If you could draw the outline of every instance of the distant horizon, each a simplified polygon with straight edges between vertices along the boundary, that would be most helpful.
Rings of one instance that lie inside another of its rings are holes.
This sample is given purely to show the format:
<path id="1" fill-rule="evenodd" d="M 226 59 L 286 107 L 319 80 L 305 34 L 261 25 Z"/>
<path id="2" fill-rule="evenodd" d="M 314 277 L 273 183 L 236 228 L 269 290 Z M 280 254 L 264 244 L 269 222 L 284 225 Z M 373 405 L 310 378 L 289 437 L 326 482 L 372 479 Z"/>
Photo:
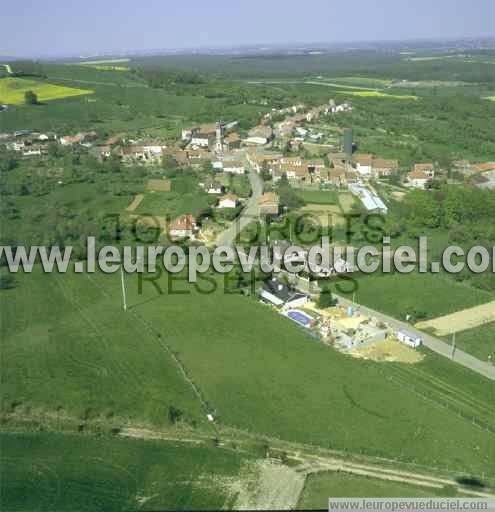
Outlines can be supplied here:
<path id="1" fill-rule="evenodd" d="M 0 39 L 0 55 L 22 58 L 52 58 L 68 56 L 136 53 L 150 51 L 181 51 L 295 44 L 306 45 L 319 41 L 329 41 L 341 45 L 360 42 L 441 40 L 480 39 L 491 36 L 495 31 L 495 6 L 493 0 L 478 0 L 475 5 L 467 0 L 438 0 L 432 4 L 429 0 L 382 0 L 376 3 L 365 0 L 354 0 L 351 7 L 335 0 L 307 0 L 304 5 L 286 0 L 253 0 L 237 3 L 221 0 L 206 4 L 198 0 L 191 0 L 186 4 L 167 2 L 160 0 L 145 0 L 137 4 L 131 0 L 121 0 L 118 4 L 89 0 L 79 5 L 56 0 L 45 0 L 42 7 L 33 0 L 25 0 L 22 11 L 16 4 L 8 3 L 2 8 L 2 31 Z"/>
<path id="2" fill-rule="evenodd" d="M 468 35 L 456 37 L 416 37 L 400 39 L 365 39 L 334 41 L 292 41 L 272 43 L 260 42 L 239 44 L 229 43 L 211 46 L 196 46 L 141 48 L 125 48 L 112 50 L 104 49 L 88 52 L 83 50 L 66 53 L 51 52 L 47 53 L 17 54 L 4 55 L 0 53 L 0 59 L 5 61 L 20 60 L 38 60 L 83 59 L 125 56 L 181 55 L 210 54 L 231 54 L 237 51 L 255 52 L 259 54 L 265 51 L 282 50 L 302 51 L 315 50 L 329 51 L 336 50 L 354 50 L 377 49 L 395 44 L 398 50 L 408 47 L 412 49 L 420 50 L 422 46 L 412 47 L 408 45 L 415 43 L 442 43 L 437 50 L 455 49 L 448 43 L 465 42 L 476 42 L 489 43 L 479 49 L 495 49 L 495 36 L 489 34 L 485 35 Z"/>

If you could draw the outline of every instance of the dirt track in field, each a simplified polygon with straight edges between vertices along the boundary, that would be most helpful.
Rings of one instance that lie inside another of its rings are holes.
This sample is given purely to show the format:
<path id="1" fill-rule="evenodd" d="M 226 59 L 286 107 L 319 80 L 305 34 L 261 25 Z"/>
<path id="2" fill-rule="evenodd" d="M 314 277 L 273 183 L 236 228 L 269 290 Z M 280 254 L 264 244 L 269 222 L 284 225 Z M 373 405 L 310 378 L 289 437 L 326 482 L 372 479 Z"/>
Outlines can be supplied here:
<path id="1" fill-rule="evenodd" d="M 416 327 L 422 329 L 434 329 L 435 335 L 442 336 L 448 335 L 457 332 L 477 327 L 481 325 L 495 321 L 495 301 L 494 301 L 474 307 L 462 310 L 454 313 L 416 324 Z"/>
<path id="2" fill-rule="evenodd" d="M 139 206 L 143 200 L 144 199 L 144 195 L 142 194 L 137 194 L 134 198 L 132 202 L 130 203 L 126 209 L 127 212 L 134 212 Z"/>

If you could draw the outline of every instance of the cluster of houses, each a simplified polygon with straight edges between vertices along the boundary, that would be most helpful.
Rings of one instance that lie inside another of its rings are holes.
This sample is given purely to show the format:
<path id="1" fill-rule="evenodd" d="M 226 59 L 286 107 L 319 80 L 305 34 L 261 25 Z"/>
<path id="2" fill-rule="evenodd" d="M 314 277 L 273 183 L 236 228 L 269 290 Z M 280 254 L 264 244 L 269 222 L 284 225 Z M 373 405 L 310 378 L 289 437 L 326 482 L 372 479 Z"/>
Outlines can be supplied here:
<path id="1" fill-rule="evenodd" d="M 362 177 L 379 178 L 391 175 L 398 172 L 399 165 L 397 160 L 387 160 L 376 158 L 372 155 L 366 155 L 356 154 L 351 157 L 345 153 L 328 153 L 325 159 L 306 159 L 301 156 L 287 156 L 279 154 L 263 154 L 253 151 L 248 153 L 248 160 L 250 164 L 258 173 L 265 171 L 271 174 L 274 184 L 285 176 L 292 185 L 317 184 L 330 185 L 340 187 L 347 186 L 351 183 L 355 183 Z"/>
<path id="2" fill-rule="evenodd" d="M 452 170 L 456 171 L 468 177 L 478 176 L 477 184 L 482 187 L 487 186 L 490 188 L 495 188 L 495 162 L 488 162 L 473 164 L 466 160 L 452 161 Z M 441 172 L 435 163 L 419 163 L 415 165 L 413 170 L 406 175 L 406 186 L 423 190 L 427 188 L 432 179 L 438 177 Z"/>
<path id="3" fill-rule="evenodd" d="M 187 144 L 192 149 L 206 149 L 210 151 L 215 151 L 217 154 L 239 148 L 241 143 L 241 139 L 238 133 L 233 130 L 238 123 L 235 121 L 230 123 L 212 123 L 195 125 L 182 130 L 181 137 L 182 142 Z"/>
<path id="4" fill-rule="evenodd" d="M 293 186 L 313 183 L 328 184 L 339 186 L 345 182 L 348 176 L 346 167 L 339 162 L 330 163 L 331 167 L 326 167 L 324 159 L 306 159 L 300 156 L 286 156 L 279 154 L 262 154 L 254 152 L 248 152 L 247 157 L 249 164 L 259 173 L 264 172 L 268 172 L 272 177 L 273 182 L 276 183 L 285 176 Z"/>
<path id="5" fill-rule="evenodd" d="M 194 240 L 200 232 L 200 225 L 198 219 L 191 214 L 184 214 L 171 221 L 169 228 L 169 234 L 172 239 L 189 239 Z M 216 208 L 221 209 L 236 209 L 242 201 L 238 196 L 232 193 L 225 194 L 225 188 L 216 182 L 211 182 L 203 185 L 203 189 L 210 194 L 218 194 L 219 196 L 217 203 Z M 261 216 L 277 216 L 279 213 L 279 207 L 280 203 L 278 194 L 274 192 L 265 192 L 258 200 L 258 214 Z"/>
<path id="6" fill-rule="evenodd" d="M 12 134 L 0 134 L 0 141 L 8 150 L 20 153 L 23 157 L 40 156 L 48 153 L 48 143 L 57 141 L 57 136 L 53 133 L 45 133 L 25 131 L 19 131 Z"/>

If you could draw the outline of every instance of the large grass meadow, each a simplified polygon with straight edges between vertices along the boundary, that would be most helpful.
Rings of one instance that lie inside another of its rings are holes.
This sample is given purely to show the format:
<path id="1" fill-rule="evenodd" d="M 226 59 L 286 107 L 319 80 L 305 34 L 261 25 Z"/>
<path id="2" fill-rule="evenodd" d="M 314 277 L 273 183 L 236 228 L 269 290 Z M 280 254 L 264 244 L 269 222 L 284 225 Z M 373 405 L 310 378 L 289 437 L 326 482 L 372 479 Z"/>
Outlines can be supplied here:
<path id="1" fill-rule="evenodd" d="M 232 507 L 235 496 L 229 489 L 228 482 L 239 475 L 242 460 L 250 457 L 219 448 L 128 439 L 114 439 L 53 433 L 9 434 L 0 434 L 2 487 L 0 502 L 2 509 L 11 512 L 31 510 L 57 512 L 76 510 L 81 512 L 135 510 L 206 510 Z"/>
<path id="2" fill-rule="evenodd" d="M 137 275 L 127 277 L 129 312 L 122 312 L 119 275 L 45 274 L 36 269 L 31 275 L 16 275 L 16 289 L 1 291 L 2 311 L 3 411 L 29 415 L 29 411 L 52 411 L 85 419 L 107 420 L 113 424 L 134 422 L 170 428 L 168 413 L 171 404 L 183 410 L 183 420 L 192 428 L 204 428 L 205 408 L 170 355 L 171 351 L 195 386 L 202 401 L 223 425 L 262 435 L 350 452 L 389 458 L 476 475 L 494 475 L 493 410 L 494 384 L 429 352 L 424 362 L 414 366 L 358 361 L 341 354 L 311 338 L 291 322 L 250 297 L 225 293 L 221 287 L 208 294 L 219 281 L 211 275 L 196 287 L 185 282 L 180 274 L 171 281 L 168 274 L 139 286 Z"/>

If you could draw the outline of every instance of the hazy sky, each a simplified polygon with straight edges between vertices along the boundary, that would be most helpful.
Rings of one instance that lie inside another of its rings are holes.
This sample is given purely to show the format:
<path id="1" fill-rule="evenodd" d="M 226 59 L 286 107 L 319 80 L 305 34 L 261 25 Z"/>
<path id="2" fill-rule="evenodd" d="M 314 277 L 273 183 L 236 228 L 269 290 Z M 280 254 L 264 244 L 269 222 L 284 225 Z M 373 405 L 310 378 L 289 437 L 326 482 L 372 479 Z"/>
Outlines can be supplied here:
<path id="1" fill-rule="evenodd" d="M 90 54 L 94 52 L 164 48 L 231 46 L 259 43 L 322 42 L 427 38 L 444 38 L 495 35 L 495 0 L 298 0 L 142 0 L 42 0 L 24 0 L 20 2 L 4 1 L 0 11 L 0 54 L 19 56 L 46 54 Z"/>

